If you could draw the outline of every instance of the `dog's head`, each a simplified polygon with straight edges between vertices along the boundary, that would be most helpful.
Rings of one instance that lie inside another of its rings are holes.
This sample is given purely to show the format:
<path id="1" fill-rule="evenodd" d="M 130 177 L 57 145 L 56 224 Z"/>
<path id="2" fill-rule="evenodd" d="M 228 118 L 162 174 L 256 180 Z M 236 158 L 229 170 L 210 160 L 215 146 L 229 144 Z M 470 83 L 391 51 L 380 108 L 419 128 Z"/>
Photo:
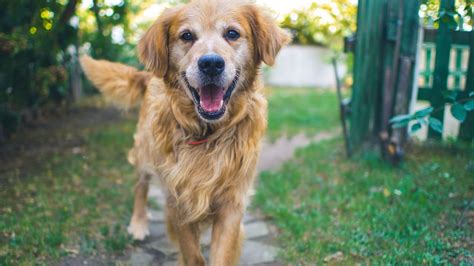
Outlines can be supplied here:
<path id="1" fill-rule="evenodd" d="M 289 42 L 289 35 L 278 27 L 273 18 L 250 2 L 223 0 L 195 0 L 186 5 L 165 11 L 152 26 L 140 41 L 138 47 L 140 60 L 158 77 L 162 77 L 171 84 L 178 84 L 182 90 L 194 103 L 197 112 L 202 119 L 208 122 L 218 121 L 225 115 L 228 103 L 232 100 L 233 93 L 239 90 L 245 90 L 253 80 L 261 63 L 273 65 L 276 56 L 282 46 Z"/>

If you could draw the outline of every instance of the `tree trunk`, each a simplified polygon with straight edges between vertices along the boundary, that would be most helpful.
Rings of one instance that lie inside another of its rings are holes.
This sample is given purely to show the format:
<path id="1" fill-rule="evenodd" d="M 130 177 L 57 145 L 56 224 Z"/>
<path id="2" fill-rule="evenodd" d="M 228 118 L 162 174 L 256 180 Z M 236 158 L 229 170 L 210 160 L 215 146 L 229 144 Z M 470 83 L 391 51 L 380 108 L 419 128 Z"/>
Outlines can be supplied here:
<path id="1" fill-rule="evenodd" d="M 74 45 L 74 51 L 71 55 L 71 59 L 70 78 L 70 83 L 73 101 L 77 101 L 78 99 L 82 97 L 82 86 L 81 71 L 79 61 L 79 47 L 76 43 L 76 45 Z"/>
<path id="2" fill-rule="evenodd" d="M 100 17 L 99 11 L 98 2 L 97 0 L 93 0 L 93 5 L 92 9 L 94 13 L 96 19 L 97 27 L 99 34 L 99 35 L 103 37 L 103 29 Z"/>
<path id="3" fill-rule="evenodd" d="M 68 22 L 71 18 L 76 12 L 77 5 L 79 2 L 79 0 L 70 0 L 67 5 L 65 9 L 62 14 L 61 18 L 59 20 L 60 25 L 63 25 Z"/>

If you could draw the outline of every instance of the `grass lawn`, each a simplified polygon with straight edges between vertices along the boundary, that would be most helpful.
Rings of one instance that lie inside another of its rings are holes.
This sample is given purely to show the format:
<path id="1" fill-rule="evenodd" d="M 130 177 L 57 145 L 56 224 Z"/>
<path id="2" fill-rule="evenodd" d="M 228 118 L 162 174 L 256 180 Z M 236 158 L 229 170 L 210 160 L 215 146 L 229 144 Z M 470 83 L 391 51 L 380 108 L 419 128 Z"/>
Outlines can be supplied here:
<path id="1" fill-rule="evenodd" d="M 280 241 L 284 251 L 281 255 L 290 264 L 308 264 L 319 263 L 326 257 L 339 251 L 343 253 L 343 263 L 369 262 L 376 264 L 430 263 L 459 262 L 473 255 L 472 238 L 474 214 L 473 198 L 474 152 L 472 148 L 448 147 L 412 147 L 405 162 L 400 169 L 393 169 L 370 154 L 348 161 L 343 157 L 342 140 L 336 139 L 311 146 L 299 152 L 297 157 L 276 173 L 263 173 L 254 203 L 275 220 L 276 226 L 281 230 Z M 84 141 L 77 149 L 62 149 L 25 170 L 11 171 L 0 176 L 0 264 L 47 264 L 69 254 L 118 256 L 133 243 L 124 230 L 130 218 L 134 177 L 133 168 L 126 162 L 126 153 L 131 146 L 136 120 L 135 115 L 128 115 L 123 119 L 94 124 L 90 127 L 73 127 Z M 304 89 L 286 90 L 276 89 L 269 91 L 269 136 L 273 138 L 304 132 L 311 134 L 332 129 L 338 125 L 336 96 L 332 92 Z M 57 138 L 67 138 L 71 132 L 50 132 Z M 35 153 L 35 146 L 28 152 Z"/>
<path id="2" fill-rule="evenodd" d="M 338 104 L 337 97 L 335 92 L 326 90 L 304 89 L 276 89 L 268 89 L 269 109 L 269 121 L 267 135 L 272 139 L 285 135 L 291 136 L 303 132 L 310 135 L 318 132 L 330 130 L 340 125 Z"/>
<path id="3" fill-rule="evenodd" d="M 89 256 L 104 252 L 113 253 L 122 251 L 131 241 L 126 233 L 125 227 L 130 217 L 132 201 L 132 191 L 134 180 L 133 170 L 126 160 L 126 154 L 131 144 L 135 125 L 134 120 L 128 119 L 120 122 L 85 130 L 82 134 L 86 139 L 85 145 L 73 153 L 69 150 L 55 154 L 50 158 L 45 158 L 42 166 L 26 174 L 12 173 L 0 177 L 2 182 L 0 212 L 0 265 L 45 264 L 62 256 L 73 253 L 85 254 Z"/>
<path id="4" fill-rule="evenodd" d="M 421 265 L 458 264 L 471 265 L 474 261 L 473 233 L 474 223 L 474 147 L 444 146 L 417 146 L 409 148 L 405 163 L 396 170 L 382 161 L 374 154 L 368 154 L 349 160 L 344 157 L 342 139 L 336 139 L 312 145 L 299 151 L 295 159 L 287 164 L 278 172 L 267 172 L 262 174 L 254 203 L 267 215 L 273 218 L 275 224 L 281 233 L 279 239 L 283 251 L 281 255 L 288 264 L 322 264 L 324 259 L 342 264 L 367 263 L 377 265 Z"/>

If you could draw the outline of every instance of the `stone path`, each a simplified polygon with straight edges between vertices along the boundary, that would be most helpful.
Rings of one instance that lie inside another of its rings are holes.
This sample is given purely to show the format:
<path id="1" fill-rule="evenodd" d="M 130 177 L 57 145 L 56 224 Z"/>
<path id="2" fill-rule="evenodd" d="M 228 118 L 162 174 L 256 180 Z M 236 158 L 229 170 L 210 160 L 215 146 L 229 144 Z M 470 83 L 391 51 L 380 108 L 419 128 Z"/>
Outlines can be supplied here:
<path id="1" fill-rule="evenodd" d="M 127 264 L 134 265 L 161 265 L 165 266 L 177 264 L 178 255 L 178 251 L 168 240 L 166 236 L 166 228 L 163 211 L 155 211 L 150 211 L 150 235 L 146 240 L 139 244 L 135 251 L 131 254 Z M 275 261 L 278 252 L 277 248 L 268 243 L 273 243 L 273 233 L 270 232 L 270 228 L 265 222 L 250 214 L 246 214 L 244 218 L 244 223 L 246 234 L 246 239 L 242 250 L 241 265 L 281 265 Z M 211 233 L 209 228 L 201 237 L 201 245 L 203 253 L 207 259 L 208 258 L 211 239 Z M 154 200 L 162 207 L 164 203 L 164 198 L 160 189 L 156 186 L 151 186 L 150 191 L 150 200 Z"/>
<path id="2" fill-rule="evenodd" d="M 244 224 L 246 235 L 243 247 L 240 261 L 240 265 L 282 265 L 278 260 L 277 256 L 279 251 L 274 239 L 276 235 L 275 229 L 262 218 L 255 214 L 247 212 L 244 217 Z M 166 236 L 166 226 L 164 220 L 165 216 L 163 211 L 150 211 L 150 236 L 144 241 L 136 245 L 135 249 L 131 254 L 126 264 L 135 266 L 150 265 L 161 265 L 165 266 L 177 264 L 178 255 L 177 250 L 174 246 L 170 244 Z M 313 137 L 309 138 L 302 134 L 296 136 L 292 138 L 280 138 L 275 143 L 265 142 L 262 148 L 261 158 L 257 167 L 258 172 L 270 170 L 275 170 L 283 163 L 292 158 L 296 149 L 309 145 L 312 142 L 316 142 L 335 137 L 336 132 L 326 132 L 318 134 Z M 157 202 L 160 207 L 164 206 L 165 200 L 164 196 L 159 188 L 155 185 L 150 185 L 149 196 L 150 200 Z M 210 229 L 201 236 L 201 245 L 204 256 L 208 259 L 211 236 Z"/>

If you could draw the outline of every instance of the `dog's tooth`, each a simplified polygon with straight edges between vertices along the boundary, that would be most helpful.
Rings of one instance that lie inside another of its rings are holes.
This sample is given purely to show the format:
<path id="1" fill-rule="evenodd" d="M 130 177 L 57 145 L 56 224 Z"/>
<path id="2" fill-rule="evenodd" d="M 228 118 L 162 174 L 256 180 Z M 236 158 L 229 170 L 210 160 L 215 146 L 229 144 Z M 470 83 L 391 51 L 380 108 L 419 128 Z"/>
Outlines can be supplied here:
<path id="1" fill-rule="evenodd" d="M 220 103 L 219 107 L 222 107 L 224 102 L 225 101 L 221 100 Z"/>

